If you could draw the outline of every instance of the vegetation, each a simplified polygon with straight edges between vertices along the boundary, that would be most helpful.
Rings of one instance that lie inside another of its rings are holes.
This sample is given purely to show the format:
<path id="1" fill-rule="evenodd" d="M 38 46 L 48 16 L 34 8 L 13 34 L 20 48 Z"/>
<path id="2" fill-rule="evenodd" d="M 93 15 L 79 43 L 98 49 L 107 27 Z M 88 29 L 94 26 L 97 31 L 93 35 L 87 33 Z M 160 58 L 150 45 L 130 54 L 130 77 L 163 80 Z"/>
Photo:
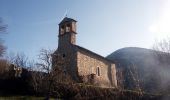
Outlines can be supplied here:
<path id="1" fill-rule="evenodd" d="M 20 54 L 8 55 L 8 59 L 0 59 L 0 97 L 1 95 L 0 100 L 53 100 L 57 98 L 68 100 L 72 99 L 73 100 L 129 100 L 157 100 L 170 99 L 169 95 L 164 96 L 159 94 L 155 95 L 149 94 L 144 91 L 141 84 L 141 80 L 139 78 L 139 73 L 135 64 L 135 63 L 131 62 L 130 63 L 124 66 L 130 65 L 132 66 L 128 66 L 126 70 L 127 71 L 126 76 L 127 80 L 131 80 L 134 82 L 134 86 L 132 83 L 132 87 L 136 89 L 132 90 L 123 90 L 123 88 L 122 87 L 118 88 L 103 88 L 95 86 L 85 84 L 81 83 L 74 83 L 68 75 L 59 68 L 63 66 L 62 65 L 52 66 L 52 56 L 56 56 L 51 54 L 53 53 L 51 50 L 43 49 L 40 52 L 39 57 L 39 61 L 37 62 L 32 61 L 32 62 L 28 61 L 28 59 L 25 54 Z M 160 43 L 153 48 L 157 51 L 163 51 L 161 52 L 155 52 L 158 57 L 159 61 L 162 61 L 165 65 L 169 67 L 169 61 L 170 43 L 169 41 L 162 41 L 164 42 Z M 6 25 L 3 24 L 1 18 L 0 21 L 0 34 L 4 33 L 6 29 Z M 5 46 L 3 44 L 1 39 L 0 42 L 0 56 L 4 55 L 5 50 Z M 54 62 L 56 63 L 60 63 L 62 62 L 56 61 Z M 117 71 L 119 71 L 123 73 L 122 69 Z M 166 84 L 168 84 L 170 81 L 168 80 Z M 170 86 L 165 88 L 168 89 Z M 164 55 L 169 55 L 165 57 Z M 128 78 L 131 77 L 131 79 Z"/>
<path id="2" fill-rule="evenodd" d="M 157 71 L 158 69 L 157 73 L 159 76 L 158 78 L 162 81 L 160 82 L 159 82 L 161 90 L 161 93 L 164 94 L 170 94 L 170 83 L 169 85 L 170 81 L 170 38 L 165 38 L 167 39 L 164 39 L 160 41 L 156 41 L 153 47 L 154 51 L 155 49 L 154 56 L 158 61 L 157 64 L 160 66 L 155 68 Z"/>
<path id="3" fill-rule="evenodd" d="M 40 97 L 30 96 L 8 96 L 6 97 L 0 97 L 0 100 L 44 100 L 44 97 Z M 51 98 L 49 99 L 51 100 L 55 100 L 57 99 Z"/>
<path id="4" fill-rule="evenodd" d="M 15 77 L 14 75 L 8 76 L 5 79 L 1 77 L 0 88 L 1 88 L 0 93 L 1 96 L 7 95 L 9 97 L 0 97 L 5 100 L 16 99 L 25 100 L 29 99 L 30 100 L 37 99 L 41 100 L 45 98 L 47 100 L 48 100 L 52 97 L 53 98 L 57 98 L 69 100 L 71 99 L 75 100 L 82 100 L 80 99 L 89 100 L 101 100 L 105 99 L 110 100 L 161 100 L 164 98 L 169 98 L 169 96 L 148 94 L 142 91 L 141 93 L 140 85 L 139 87 L 138 85 L 136 91 L 129 90 L 125 90 L 113 88 L 102 88 L 90 85 L 82 84 L 75 83 L 71 81 L 67 75 L 63 74 L 62 70 L 58 69 L 53 70 L 52 66 L 51 53 L 49 50 L 42 49 L 40 53 L 40 62 L 29 64 L 32 68 L 38 67 L 35 69 L 37 70 L 31 69 L 33 70 L 27 69 L 26 68 L 28 67 L 24 67 L 22 72 L 21 77 Z M 20 65 L 24 66 L 28 65 L 27 57 L 21 56 L 17 54 L 17 56 L 12 57 L 10 57 L 14 59 L 12 60 L 15 65 Z M 6 73 L 15 74 L 14 70 L 6 70 L 7 68 L 11 69 L 11 66 L 7 66 L 8 61 L 4 60 L 1 65 L 2 67 L 0 68 L 4 69 L 3 74 Z M 134 65 L 133 70 L 129 70 L 130 75 L 132 75 L 134 80 L 137 84 L 139 81 L 137 80 L 138 76 L 135 76 L 133 71 L 137 69 Z M 14 96 L 16 95 L 22 95 L 20 96 Z M 5 68 L 4 65 L 6 65 L 6 66 Z M 29 95 L 31 96 L 26 96 Z M 36 97 L 39 96 L 41 97 Z"/>
<path id="5" fill-rule="evenodd" d="M 34 69 L 36 65 L 36 70 L 37 71 L 32 71 L 31 74 L 31 78 L 30 83 L 32 87 L 33 87 L 35 92 L 37 93 L 46 95 L 46 96 L 48 99 L 53 91 L 58 92 L 53 88 L 58 86 L 56 84 L 59 82 L 65 82 L 69 83 L 72 82 L 68 75 L 64 74 L 62 70 L 58 68 L 60 67 L 58 66 L 52 66 L 52 52 L 51 50 L 41 49 L 39 56 L 39 60 L 41 60 L 35 64 Z"/>
<path id="6" fill-rule="evenodd" d="M 0 34 L 1 36 L 4 32 L 5 33 L 7 26 L 5 25 L 4 24 L 2 20 L 2 18 L 0 18 Z M 3 42 L 1 38 L 0 39 L 0 55 L 1 57 L 4 53 L 6 48 L 5 47 L 3 44 Z"/>

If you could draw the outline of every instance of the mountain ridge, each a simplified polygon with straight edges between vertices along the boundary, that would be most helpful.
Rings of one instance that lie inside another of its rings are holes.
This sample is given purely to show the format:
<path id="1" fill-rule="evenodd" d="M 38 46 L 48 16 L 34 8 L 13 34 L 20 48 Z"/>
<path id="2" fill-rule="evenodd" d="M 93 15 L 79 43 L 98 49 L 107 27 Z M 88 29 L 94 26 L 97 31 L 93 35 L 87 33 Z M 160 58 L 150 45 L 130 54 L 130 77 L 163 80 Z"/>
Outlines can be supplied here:
<path id="1" fill-rule="evenodd" d="M 122 88 L 135 90 L 140 88 L 141 90 L 153 93 L 160 93 L 169 91 L 169 85 L 167 85 L 170 81 L 170 67 L 168 66 L 164 67 L 164 65 L 157 57 L 157 52 L 154 51 L 156 50 L 142 48 L 138 47 L 124 47 L 126 48 L 122 48 L 115 51 L 106 57 L 108 59 L 116 62 L 117 73 L 118 81 L 119 84 Z M 139 80 L 138 82 L 135 80 Z M 166 71 L 166 75 L 165 73 Z"/>

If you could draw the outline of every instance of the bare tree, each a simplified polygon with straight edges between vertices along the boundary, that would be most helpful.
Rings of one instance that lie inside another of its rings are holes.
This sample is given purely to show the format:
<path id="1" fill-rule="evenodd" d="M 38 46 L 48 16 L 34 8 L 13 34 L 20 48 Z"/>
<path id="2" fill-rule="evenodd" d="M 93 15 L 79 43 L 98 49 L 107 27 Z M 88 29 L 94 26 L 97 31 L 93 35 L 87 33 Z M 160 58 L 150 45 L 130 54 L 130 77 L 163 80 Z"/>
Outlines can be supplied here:
<path id="1" fill-rule="evenodd" d="M 6 31 L 6 28 L 7 26 L 3 24 L 3 21 L 1 17 L 0 20 L 0 31 L 1 33 Z"/>
<path id="2" fill-rule="evenodd" d="M 164 39 L 159 41 L 158 42 L 157 40 L 153 46 L 154 51 L 155 50 L 153 54 L 154 54 L 154 56 L 157 61 L 158 62 L 156 62 L 158 66 L 155 66 L 154 70 L 157 74 L 157 77 L 159 77 L 159 79 L 157 79 L 157 83 L 159 84 L 159 89 L 161 92 L 170 93 L 170 84 L 169 86 L 170 78 L 170 37 Z"/>
<path id="3" fill-rule="evenodd" d="M 14 72 L 15 77 L 21 77 L 21 75 L 23 72 L 23 70 L 26 72 L 29 66 L 29 63 L 28 58 L 24 53 L 20 53 L 14 54 L 15 53 L 10 53 L 7 57 L 7 59 L 9 62 L 12 68 L 12 69 Z"/>
<path id="4" fill-rule="evenodd" d="M 16 66 L 25 68 L 29 66 L 29 64 L 28 57 L 23 53 L 19 53 L 13 54 L 15 53 L 10 53 L 7 57 L 7 58 L 11 64 L 15 64 Z"/>
<path id="5" fill-rule="evenodd" d="M 40 52 L 39 58 L 40 62 L 36 64 L 37 66 L 38 67 L 39 67 L 41 73 L 44 72 L 46 72 L 44 74 L 40 75 L 39 79 L 42 79 L 40 80 L 44 79 L 47 81 L 43 83 L 45 91 L 47 91 L 47 98 L 49 98 L 51 92 L 51 88 L 54 80 L 53 81 L 53 77 L 51 73 L 52 67 L 52 56 L 51 58 L 52 51 L 51 50 L 41 49 Z M 40 77 L 43 75 L 45 77 Z"/>
<path id="6" fill-rule="evenodd" d="M 31 86 L 37 94 L 40 94 L 47 90 L 45 85 L 44 85 L 46 81 L 45 77 L 45 73 L 40 70 L 42 69 L 38 68 L 37 67 L 36 62 L 30 62 L 30 63 L 29 67 L 30 65 L 29 70 L 31 75 L 29 84 L 31 85 Z"/>
<path id="7" fill-rule="evenodd" d="M 131 79 L 132 77 L 132 80 L 134 83 L 136 89 L 142 96 L 143 92 L 141 85 L 142 84 L 141 80 L 139 76 L 139 72 L 136 66 L 133 62 L 131 62 L 131 66 L 129 67 L 128 74 L 129 72 Z"/>
<path id="8" fill-rule="evenodd" d="M 52 58 L 51 54 L 52 56 L 52 51 L 51 50 L 41 49 L 40 52 L 39 57 L 39 61 L 40 59 L 39 63 L 35 64 L 40 68 L 40 70 L 47 73 L 47 74 L 51 74 L 50 73 L 52 69 Z"/>
<path id="9" fill-rule="evenodd" d="M 170 38 L 166 38 L 168 39 L 164 39 L 160 41 L 156 41 L 154 45 L 153 46 L 154 51 L 155 49 L 154 55 L 158 60 L 160 63 L 165 64 L 166 64 L 166 66 L 170 64 Z"/>
<path id="10" fill-rule="evenodd" d="M 54 88 L 56 89 L 57 85 L 57 83 L 66 82 L 71 82 L 71 80 L 69 76 L 65 74 L 64 74 L 62 70 L 60 70 L 58 65 L 55 65 L 55 68 L 52 64 L 52 60 L 53 52 L 52 50 L 42 49 L 40 51 L 39 58 L 39 62 L 34 65 L 34 70 L 32 72 L 32 80 L 31 82 L 33 86 L 35 91 L 39 93 L 41 93 L 45 91 L 46 91 L 47 99 L 49 99 L 51 93 L 53 92 L 58 93 Z M 58 60 L 54 61 L 57 62 L 58 62 Z"/>
<path id="11" fill-rule="evenodd" d="M 0 18 L 0 34 L 1 34 L 5 33 L 7 26 L 3 24 L 2 18 Z M 1 38 L 0 39 L 0 55 L 1 57 L 4 53 L 6 48 L 3 44 L 3 42 Z"/>

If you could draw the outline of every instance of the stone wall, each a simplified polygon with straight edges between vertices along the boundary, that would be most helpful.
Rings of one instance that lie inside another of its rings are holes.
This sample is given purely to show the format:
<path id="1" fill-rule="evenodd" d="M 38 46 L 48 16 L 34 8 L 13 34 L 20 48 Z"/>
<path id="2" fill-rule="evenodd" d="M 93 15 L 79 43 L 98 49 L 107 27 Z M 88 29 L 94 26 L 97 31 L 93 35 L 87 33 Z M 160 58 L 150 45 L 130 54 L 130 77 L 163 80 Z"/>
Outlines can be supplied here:
<path id="1" fill-rule="evenodd" d="M 76 34 L 75 33 L 71 33 L 67 32 L 67 33 L 62 34 L 64 35 L 59 35 L 58 46 L 59 47 L 64 47 L 64 48 L 73 44 L 76 44 Z"/>
<path id="2" fill-rule="evenodd" d="M 93 81 L 93 84 L 104 87 L 114 87 L 112 86 L 116 87 L 117 86 L 116 73 L 115 65 L 102 58 L 98 57 L 95 56 L 90 53 L 86 52 L 82 51 L 84 50 L 79 50 L 77 53 L 77 62 L 78 72 L 79 76 L 81 76 L 86 79 L 82 80 L 85 82 Z"/>
<path id="3" fill-rule="evenodd" d="M 54 55 L 53 60 L 54 64 L 53 64 L 54 66 L 57 65 L 56 67 L 57 67 L 62 70 L 62 71 L 70 76 L 73 80 L 78 81 L 79 81 L 77 74 L 78 75 L 77 71 L 78 73 L 77 68 L 77 63 L 76 58 L 77 60 L 76 52 L 73 46 L 71 45 L 67 46 L 66 47 L 64 46 L 58 47 L 57 51 L 52 55 Z"/>
<path id="4" fill-rule="evenodd" d="M 117 73 L 116 69 L 116 65 L 115 64 L 111 64 L 111 69 L 110 73 L 111 71 L 111 76 L 112 86 L 118 87 L 117 86 L 117 75 L 116 71 Z"/>

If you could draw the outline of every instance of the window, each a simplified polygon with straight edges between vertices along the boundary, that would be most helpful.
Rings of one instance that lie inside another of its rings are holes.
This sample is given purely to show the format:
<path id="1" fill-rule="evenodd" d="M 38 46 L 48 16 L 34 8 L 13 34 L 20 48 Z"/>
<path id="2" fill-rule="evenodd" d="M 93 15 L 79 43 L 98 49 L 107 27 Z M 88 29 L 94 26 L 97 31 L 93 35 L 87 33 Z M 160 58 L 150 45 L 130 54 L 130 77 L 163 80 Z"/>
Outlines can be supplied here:
<path id="1" fill-rule="evenodd" d="M 66 56 L 67 55 L 63 54 L 63 58 L 66 57 Z"/>
<path id="2" fill-rule="evenodd" d="M 60 30 L 61 34 L 65 33 L 64 32 L 64 26 L 62 26 Z"/>
<path id="3" fill-rule="evenodd" d="M 66 25 L 66 32 L 70 32 L 70 25 L 68 25 L 70 24 Z"/>
<path id="4" fill-rule="evenodd" d="M 100 68 L 98 66 L 97 69 L 96 73 L 99 77 L 100 75 Z"/>
<path id="5" fill-rule="evenodd" d="M 66 75 L 66 70 L 63 71 L 64 75 Z"/>

